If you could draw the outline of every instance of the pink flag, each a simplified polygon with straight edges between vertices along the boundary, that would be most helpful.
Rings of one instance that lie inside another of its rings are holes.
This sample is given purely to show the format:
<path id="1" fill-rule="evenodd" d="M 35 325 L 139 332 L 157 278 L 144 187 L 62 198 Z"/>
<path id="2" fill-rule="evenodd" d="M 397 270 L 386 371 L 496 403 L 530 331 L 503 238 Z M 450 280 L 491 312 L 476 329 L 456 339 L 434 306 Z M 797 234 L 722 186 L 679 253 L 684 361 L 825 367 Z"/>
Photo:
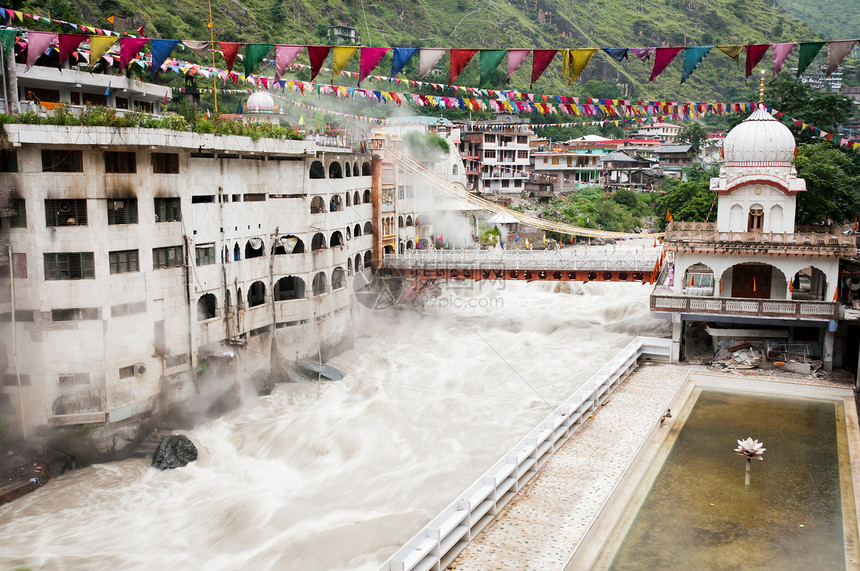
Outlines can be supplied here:
<path id="1" fill-rule="evenodd" d="M 323 64 L 331 49 L 331 46 L 307 46 L 309 57 L 311 64 L 311 82 L 314 79 L 321 69 Z"/>
<path id="2" fill-rule="evenodd" d="M 512 75 L 516 72 L 526 59 L 528 54 L 532 50 L 526 49 L 510 49 L 508 52 L 508 60 L 507 77 L 506 81 L 509 82 Z"/>
<path id="3" fill-rule="evenodd" d="M 838 68 L 842 61 L 851 51 L 854 46 L 856 40 L 848 40 L 846 41 L 838 41 L 828 42 L 828 51 L 826 75 L 829 76 Z"/>
<path id="4" fill-rule="evenodd" d="M 797 43 L 779 43 L 773 45 L 772 53 L 773 63 L 773 78 L 775 78 L 784 66 L 787 59 L 790 54 L 797 45 Z"/>
<path id="5" fill-rule="evenodd" d="M 658 76 L 659 76 L 675 57 L 684 47 L 661 47 L 656 49 L 654 64 L 649 81 L 653 81 Z"/>
<path id="6" fill-rule="evenodd" d="M 770 46 L 769 44 L 760 44 L 754 45 L 745 45 L 747 55 L 746 60 L 746 78 L 751 75 L 752 71 L 765 55 Z"/>
<path id="7" fill-rule="evenodd" d="M 124 69 L 137 55 L 148 40 L 148 38 L 133 37 L 124 37 L 119 39 L 120 45 L 120 56 L 119 69 Z"/>
<path id="8" fill-rule="evenodd" d="M 360 53 L 360 60 L 358 85 L 368 76 L 379 63 L 384 56 L 391 48 L 386 47 L 362 47 Z"/>
<path id="9" fill-rule="evenodd" d="M 25 72 L 29 70 L 35 63 L 45 52 L 57 36 L 57 34 L 52 32 L 44 32 L 28 31 L 27 58 Z"/>
<path id="10" fill-rule="evenodd" d="M 296 59 L 303 49 L 303 46 L 291 45 L 276 45 L 276 59 L 275 82 L 279 81 L 286 70 Z"/>
<path id="11" fill-rule="evenodd" d="M 533 67 L 531 79 L 531 85 L 542 75 L 559 50 L 534 49 L 533 54 Z"/>
<path id="12" fill-rule="evenodd" d="M 630 52 L 636 57 L 642 61 L 647 61 L 651 55 L 655 53 L 656 48 L 652 47 L 646 47 L 642 48 L 630 48 Z"/>
<path id="13" fill-rule="evenodd" d="M 61 68 L 70 55 L 75 52 L 83 40 L 87 39 L 87 35 L 71 34 L 59 34 L 58 45 L 59 43 L 59 54 L 58 67 Z"/>

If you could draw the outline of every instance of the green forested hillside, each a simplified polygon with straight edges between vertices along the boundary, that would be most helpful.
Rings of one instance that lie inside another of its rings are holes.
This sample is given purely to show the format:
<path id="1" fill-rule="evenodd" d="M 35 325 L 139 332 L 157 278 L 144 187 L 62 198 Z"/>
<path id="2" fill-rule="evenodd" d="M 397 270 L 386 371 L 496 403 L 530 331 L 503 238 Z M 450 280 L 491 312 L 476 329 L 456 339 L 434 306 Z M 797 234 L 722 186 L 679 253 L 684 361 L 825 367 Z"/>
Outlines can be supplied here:
<path id="1" fill-rule="evenodd" d="M 541 48 L 620 47 L 765 43 L 818 39 L 817 34 L 768 0 L 583 0 L 576 2 L 552 0 L 212 0 L 215 40 L 280 43 L 326 44 L 327 25 L 343 21 L 359 30 L 362 45 L 480 48 Z M 596 54 L 580 79 L 570 86 L 561 80 L 559 57 L 530 91 L 564 95 L 582 95 L 585 83 L 596 78 L 610 86 L 605 94 L 640 99 L 705 100 L 738 100 L 749 96 L 754 85 L 745 85 L 742 56 L 740 66 L 715 49 L 686 84 L 680 85 L 681 54 L 655 83 L 647 82 L 653 62 L 635 60 L 618 63 L 602 53 Z M 145 3 L 126 0 L 13 0 L 8 7 L 123 31 L 145 25 L 144 34 L 156 37 L 203 40 L 209 38 L 207 3 L 182 1 Z M 529 91 L 529 62 L 515 76 L 510 87 Z M 457 83 L 475 86 L 477 79 L 477 57 Z M 498 71 L 490 87 L 504 87 L 504 73 Z M 390 56 L 386 56 L 377 73 L 386 74 L 390 68 Z M 405 76 L 417 79 L 415 68 L 407 68 Z M 113 27 L 106 20 L 111 15 L 118 16 Z M 357 57 L 348 69 L 357 69 Z M 769 54 L 761 65 L 769 67 Z"/>
<path id="2" fill-rule="evenodd" d="M 802 20 L 823 37 L 830 40 L 847 39 L 852 39 L 860 37 L 860 0 L 777 0 L 780 6 L 791 15 Z"/>

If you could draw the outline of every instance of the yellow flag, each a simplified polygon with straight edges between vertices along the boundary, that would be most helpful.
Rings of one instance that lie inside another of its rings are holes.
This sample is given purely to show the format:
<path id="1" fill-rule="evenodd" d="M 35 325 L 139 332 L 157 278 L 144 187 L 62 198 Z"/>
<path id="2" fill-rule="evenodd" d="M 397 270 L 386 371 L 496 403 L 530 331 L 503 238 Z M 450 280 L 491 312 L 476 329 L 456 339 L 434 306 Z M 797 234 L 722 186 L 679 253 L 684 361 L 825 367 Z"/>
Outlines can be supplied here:
<path id="1" fill-rule="evenodd" d="M 570 51 L 569 49 L 573 63 L 573 69 L 568 77 L 568 83 L 571 83 L 577 79 L 584 69 L 594 54 L 596 53 L 597 49 L 574 49 Z"/>
<path id="2" fill-rule="evenodd" d="M 115 18 L 115 16 L 111 15 L 113 16 L 110 16 L 106 19 L 110 22 L 108 23 L 114 24 Z"/>
<path id="3" fill-rule="evenodd" d="M 568 79 L 570 75 L 569 71 L 570 69 L 570 56 L 572 50 L 568 49 L 563 49 L 565 50 L 561 50 L 562 58 L 562 74 L 563 78 Z M 567 81 L 570 83 L 570 80 Z"/>
<path id="4" fill-rule="evenodd" d="M 729 57 L 735 60 L 736 64 L 740 65 L 739 64 L 739 55 L 744 46 L 738 45 L 724 45 L 720 46 L 716 46 L 719 50 L 726 54 Z"/>
<path id="5" fill-rule="evenodd" d="M 103 55 L 110 49 L 112 45 L 116 42 L 117 38 L 113 36 L 90 36 L 90 67 L 95 66 Z"/>
<path id="6" fill-rule="evenodd" d="M 332 78 L 338 75 L 342 72 L 359 49 L 359 47 L 354 47 L 338 46 L 332 48 L 333 60 L 333 71 Z"/>

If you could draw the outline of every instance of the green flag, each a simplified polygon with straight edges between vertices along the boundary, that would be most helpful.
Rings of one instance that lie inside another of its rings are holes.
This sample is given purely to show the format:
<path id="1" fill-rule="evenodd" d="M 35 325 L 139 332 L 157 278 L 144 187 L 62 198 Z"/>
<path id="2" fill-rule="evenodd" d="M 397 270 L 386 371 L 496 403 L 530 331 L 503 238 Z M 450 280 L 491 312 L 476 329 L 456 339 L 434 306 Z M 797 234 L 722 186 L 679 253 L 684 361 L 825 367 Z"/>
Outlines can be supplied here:
<path id="1" fill-rule="evenodd" d="M 492 73 L 500 64 L 508 51 L 504 49 L 482 49 L 480 52 L 480 78 L 479 87 L 484 87 L 489 80 Z"/>
<path id="2" fill-rule="evenodd" d="M 825 44 L 825 42 L 803 42 L 799 44 L 799 55 L 797 77 L 801 75 L 813 61 L 818 53 Z"/>
<path id="3" fill-rule="evenodd" d="M 252 75 L 263 59 L 274 46 L 271 44 L 247 44 L 245 50 L 245 74 L 246 78 Z"/>
<path id="4" fill-rule="evenodd" d="M 7 57 L 11 50 L 13 50 L 16 38 L 17 30 L 8 28 L 0 30 L 0 44 L 2 44 L 2 53 L 4 57 Z"/>

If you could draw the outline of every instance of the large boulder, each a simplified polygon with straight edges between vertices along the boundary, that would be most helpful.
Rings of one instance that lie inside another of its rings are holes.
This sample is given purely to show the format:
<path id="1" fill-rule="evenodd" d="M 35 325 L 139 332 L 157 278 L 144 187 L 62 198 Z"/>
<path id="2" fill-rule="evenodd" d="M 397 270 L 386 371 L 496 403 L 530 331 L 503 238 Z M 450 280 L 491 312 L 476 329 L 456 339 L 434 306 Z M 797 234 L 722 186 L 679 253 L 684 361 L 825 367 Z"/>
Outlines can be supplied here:
<path id="1" fill-rule="evenodd" d="M 196 461 L 198 454 L 196 446 L 185 435 L 171 435 L 163 438 L 160 444 L 153 455 L 151 466 L 162 470 L 186 466 L 190 462 Z"/>

